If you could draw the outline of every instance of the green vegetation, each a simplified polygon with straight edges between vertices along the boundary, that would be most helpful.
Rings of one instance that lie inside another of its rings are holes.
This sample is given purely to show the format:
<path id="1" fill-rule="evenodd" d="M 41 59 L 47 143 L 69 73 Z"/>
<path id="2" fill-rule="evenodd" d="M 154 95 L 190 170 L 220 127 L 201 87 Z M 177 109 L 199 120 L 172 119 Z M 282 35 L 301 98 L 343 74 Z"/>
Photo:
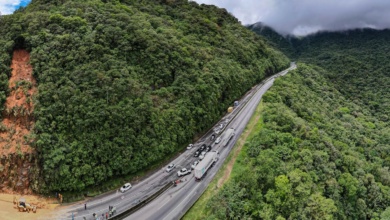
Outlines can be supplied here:
<path id="1" fill-rule="evenodd" d="M 260 22 L 247 26 L 248 29 L 251 30 L 259 35 L 263 36 L 268 44 L 276 48 L 277 48 L 285 54 L 290 57 L 294 57 L 294 51 L 295 51 L 292 44 L 292 40 L 298 40 L 289 36 L 283 36 L 278 33 L 270 27 Z"/>
<path id="2" fill-rule="evenodd" d="M 263 98 L 264 108 L 262 112 L 262 126 L 244 146 L 241 159 L 236 161 L 238 169 L 233 170 L 232 178 L 207 204 L 209 215 L 207 219 L 370 219 L 378 219 L 389 214 L 383 211 L 390 205 L 390 167 L 389 128 L 385 122 L 378 120 L 367 109 L 354 103 L 338 91 L 325 76 L 328 72 L 321 68 L 299 63 L 299 69 L 275 81 L 274 85 Z"/>
<path id="3" fill-rule="evenodd" d="M 287 67 L 290 63 L 284 55 L 265 44 L 262 38 L 241 26 L 239 22 L 225 10 L 182 0 L 140 1 L 130 0 L 107 1 L 103 0 L 35 0 L 26 8 L 22 8 L 12 15 L 0 18 L 0 102 L 5 102 L 12 53 L 13 49 L 27 49 L 31 54 L 31 62 L 38 85 L 38 95 L 34 97 L 35 137 L 34 146 L 39 154 L 41 168 L 39 184 L 34 184 L 34 190 L 42 192 L 55 191 L 85 192 L 88 187 L 98 185 L 110 179 L 137 173 L 150 167 L 187 145 L 196 135 L 205 131 L 221 116 L 232 102 L 265 77 Z"/>
<path id="4" fill-rule="evenodd" d="M 200 198 L 198 200 L 185 215 L 182 220 L 204 219 L 211 214 L 211 210 L 207 208 L 209 205 L 209 200 L 213 197 L 218 193 L 220 188 L 225 182 L 230 180 L 231 174 L 236 175 L 242 172 L 241 167 L 247 166 L 239 162 L 235 164 L 235 161 L 240 161 L 244 159 L 247 154 L 241 150 L 246 140 L 251 140 L 255 134 L 261 129 L 262 123 L 258 123 L 260 119 L 260 114 L 264 106 L 260 103 L 256 109 L 254 113 L 242 134 L 236 143 L 227 157 L 224 163 Z M 232 169 L 231 173 L 227 172 L 229 168 Z"/>
<path id="5" fill-rule="evenodd" d="M 237 161 L 232 174 L 233 178 L 211 199 L 205 203 L 208 219 L 388 219 L 390 211 L 390 127 L 389 114 L 390 88 L 389 69 L 390 31 L 360 30 L 331 33 L 320 33 L 300 39 L 292 37 L 283 38 L 270 28 L 258 24 L 247 27 L 265 37 L 271 45 L 283 51 L 293 60 L 299 61 L 299 69 L 278 80 L 263 98 L 264 109 L 261 113 L 264 125 L 259 132 L 254 132 L 253 137 L 244 146 L 241 155 L 243 159 Z"/>

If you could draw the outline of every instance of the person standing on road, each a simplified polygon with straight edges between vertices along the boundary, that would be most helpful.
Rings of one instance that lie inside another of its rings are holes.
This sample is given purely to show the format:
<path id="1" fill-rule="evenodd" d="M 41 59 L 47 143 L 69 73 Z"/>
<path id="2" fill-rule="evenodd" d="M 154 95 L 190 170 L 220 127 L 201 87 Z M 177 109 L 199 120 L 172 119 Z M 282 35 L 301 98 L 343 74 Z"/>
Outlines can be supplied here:
<path id="1" fill-rule="evenodd" d="M 85 210 L 87 210 L 87 204 L 85 202 Z"/>

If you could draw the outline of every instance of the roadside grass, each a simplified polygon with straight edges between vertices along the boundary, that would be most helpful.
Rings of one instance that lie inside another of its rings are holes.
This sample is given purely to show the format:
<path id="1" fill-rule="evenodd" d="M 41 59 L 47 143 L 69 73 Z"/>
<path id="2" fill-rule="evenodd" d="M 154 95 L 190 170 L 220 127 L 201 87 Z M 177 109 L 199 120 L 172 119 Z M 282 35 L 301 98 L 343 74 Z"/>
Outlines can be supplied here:
<path id="1" fill-rule="evenodd" d="M 254 135 L 259 132 L 263 125 L 261 118 L 261 113 L 264 107 L 263 103 L 260 102 L 255 111 L 244 131 L 240 137 L 225 161 L 221 168 L 217 173 L 215 177 L 208 186 L 206 190 L 198 200 L 191 208 L 183 217 L 182 219 L 185 220 L 206 219 L 211 213 L 207 206 L 212 197 L 214 197 L 219 191 L 223 185 L 240 173 L 247 169 L 248 166 L 245 159 L 247 154 L 246 151 L 245 143 L 251 140 Z"/>

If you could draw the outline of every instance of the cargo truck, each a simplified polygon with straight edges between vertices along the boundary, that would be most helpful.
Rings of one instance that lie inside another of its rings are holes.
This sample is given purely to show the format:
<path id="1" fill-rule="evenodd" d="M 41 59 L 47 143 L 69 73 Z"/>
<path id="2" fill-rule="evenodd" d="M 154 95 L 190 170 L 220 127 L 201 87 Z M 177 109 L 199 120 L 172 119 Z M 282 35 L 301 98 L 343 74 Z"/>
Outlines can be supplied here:
<path id="1" fill-rule="evenodd" d="M 222 140 L 221 146 L 223 147 L 227 145 L 231 139 L 235 134 L 234 132 L 235 132 L 234 128 L 230 128 L 222 135 L 222 137 L 223 135 Z"/>
<path id="2" fill-rule="evenodd" d="M 213 165 L 218 159 L 219 155 L 218 151 L 211 151 L 205 155 L 205 158 L 198 164 L 196 166 L 194 170 L 195 175 L 195 179 L 196 181 L 200 181 L 204 176 L 206 173 Z"/>

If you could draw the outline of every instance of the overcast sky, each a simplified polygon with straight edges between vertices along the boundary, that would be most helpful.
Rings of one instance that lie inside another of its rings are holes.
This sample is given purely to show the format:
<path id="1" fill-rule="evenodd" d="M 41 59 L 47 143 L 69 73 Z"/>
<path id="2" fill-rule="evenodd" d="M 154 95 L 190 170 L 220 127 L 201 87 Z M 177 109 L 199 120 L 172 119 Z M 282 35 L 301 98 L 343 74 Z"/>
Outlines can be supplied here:
<path id="1" fill-rule="evenodd" d="M 368 27 L 381 29 L 390 27 L 390 0 L 194 0 L 199 3 L 213 4 L 226 9 L 239 19 L 243 25 L 262 22 L 272 27 L 277 31 L 283 34 L 304 35 L 316 32 L 320 30 L 342 30 Z M 0 0 L 0 12 L 3 14 L 9 14 L 21 6 L 25 6 L 31 0 Z"/>
<path id="2" fill-rule="evenodd" d="M 279 32 L 285 34 L 304 35 L 316 32 L 320 30 L 342 30 L 368 27 L 381 29 L 390 27 L 390 0 L 194 0 L 199 3 L 213 4 L 226 9 L 236 17 L 244 24 L 252 24 L 258 22 L 262 22 L 272 27 Z"/>

